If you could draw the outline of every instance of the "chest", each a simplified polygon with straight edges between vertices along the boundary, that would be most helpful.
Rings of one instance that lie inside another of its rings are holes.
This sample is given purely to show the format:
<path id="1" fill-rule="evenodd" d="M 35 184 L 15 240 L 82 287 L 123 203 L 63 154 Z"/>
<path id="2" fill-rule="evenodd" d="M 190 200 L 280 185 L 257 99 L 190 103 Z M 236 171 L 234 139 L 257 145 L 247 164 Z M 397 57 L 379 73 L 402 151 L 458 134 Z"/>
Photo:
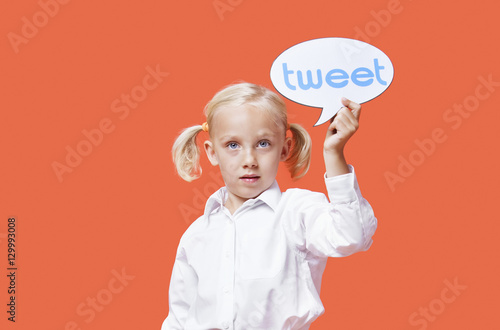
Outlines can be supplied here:
<path id="1" fill-rule="evenodd" d="M 222 212 L 211 215 L 209 224 L 202 235 L 198 235 L 188 251 L 188 261 L 200 278 L 214 281 L 230 274 L 236 279 L 254 279 L 274 277 L 283 270 L 290 262 L 290 254 L 285 233 L 279 219 L 275 218 L 273 211 L 264 210 L 260 212 L 236 214 L 233 218 Z"/>

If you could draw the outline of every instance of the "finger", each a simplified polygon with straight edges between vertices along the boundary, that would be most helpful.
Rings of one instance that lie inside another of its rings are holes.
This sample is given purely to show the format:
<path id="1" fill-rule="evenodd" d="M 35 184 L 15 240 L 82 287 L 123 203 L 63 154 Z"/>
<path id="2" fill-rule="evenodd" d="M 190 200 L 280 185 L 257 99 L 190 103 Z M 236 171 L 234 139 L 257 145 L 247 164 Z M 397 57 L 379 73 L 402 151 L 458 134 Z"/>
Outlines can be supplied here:
<path id="1" fill-rule="evenodd" d="M 333 119 L 337 116 L 335 115 L 330 121 L 330 123 L 327 130 L 326 135 L 329 136 L 330 136 L 337 133 L 337 128 L 336 130 L 337 122 L 337 121 Z"/>
<path id="2" fill-rule="evenodd" d="M 346 132 L 350 132 L 354 133 L 359 127 L 359 123 L 352 112 L 350 112 L 348 108 L 344 108 L 340 111 L 338 116 L 336 120 L 336 128 L 338 131 L 345 130 Z M 342 126 L 340 125 L 342 122 Z"/>
<path id="3" fill-rule="evenodd" d="M 344 133 L 346 131 L 347 127 L 350 124 L 345 124 L 347 123 L 343 120 L 338 120 L 335 124 L 335 130 L 336 128 L 337 132 Z M 341 119 L 340 117 L 339 119 Z"/>
<path id="4" fill-rule="evenodd" d="M 356 131 L 358 126 L 357 122 L 353 122 L 348 116 L 343 116 L 338 118 L 338 122 L 336 122 L 336 128 L 338 132 L 342 132 L 342 135 L 350 135 Z M 353 117 L 353 115 L 349 113 L 349 116 Z"/>
<path id="5" fill-rule="evenodd" d="M 330 119 L 330 125 L 334 120 L 340 116 L 345 116 L 355 125 L 359 124 L 358 123 L 359 116 L 360 110 L 360 105 L 354 102 L 351 103 L 353 103 L 358 106 L 359 106 L 359 110 L 357 112 L 353 112 L 356 110 L 351 110 L 350 108 L 346 107 L 345 106 L 340 108 L 338 112 Z"/>
<path id="6" fill-rule="evenodd" d="M 327 131 L 327 135 L 329 136 L 337 133 L 340 128 L 339 129 L 339 124 L 346 120 L 345 117 L 346 113 L 350 113 L 349 109 L 348 109 L 344 107 L 340 109 L 330 121 L 330 124 Z"/>
<path id="7" fill-rule="evenodd" d="M 333 122 L 336 117 L 338 113 L 338 111 L 330 120 L 330 124 Z"/>
<path id="8" fill-rule="evenodd" d="M 344 106 L 349 108 L 350 109 L 355 110 L 359 110 L 361 107 L 361 105 L 344 97 L 342 97 L 341 101 Z"/>
<path id="9" fill-rule="evenodd" d="M 348 117 L 353 117 L 353 116 L 348 108 L 342 108 L 335 116 L 328 128 L 327 134 L 331 135 L 337 133 L 338 131 L 345 130 L 347 126 L 351 126 L 353 125 L 350 118 Z"/>
<path id="10" fill-rule="evenodd" d="M 349 118 L 353 125 L 358 125 L 359 123 L 359 119 L 361 111 L 361 108 L 360 108 L 356 110 L 352 110 L 346 107 L 344 107 L 340 110 L 343 110 L 342 113 L 345 117 Z"/>
<path id="11" fill-rule="evenodd" d="M 354 110 L 352 112 L 357 121 L 359 121 L 360 116 L 361 112 L 361 106 L 358 108 L 360 109 Z"/>
<path id="12" fill-rule="evenodd" d="M 361 111 L 361 105 L 344 97 L 342 97 L 341 101 L 344 106 L 347 107 L 352 110 L 352 112 L 357 120 L 359 120 Z"/>
<path id="13" fill-rule="evenodd" d="M 339 116 L 339 119 L 345 121 L 350 124 L 354 126 L 358 126 L 358 120 L 355 115 L 349 108 L 344 107 L 338 112 Z"/>

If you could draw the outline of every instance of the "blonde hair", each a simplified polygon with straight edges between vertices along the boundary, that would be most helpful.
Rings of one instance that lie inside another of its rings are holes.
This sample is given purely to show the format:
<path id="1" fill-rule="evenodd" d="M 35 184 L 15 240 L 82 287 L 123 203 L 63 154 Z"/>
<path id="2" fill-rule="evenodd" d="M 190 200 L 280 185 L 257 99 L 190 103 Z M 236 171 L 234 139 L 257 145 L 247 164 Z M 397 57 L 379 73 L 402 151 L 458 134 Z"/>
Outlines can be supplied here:
<path id="1" fill-rule="evenodd" d="M 212 127 L 212 122 L 214 115 L 218 109 L 224 106 L 230 106 L 237 107 L 243 105 L 248 105 L 266 111 L 278 126 L 284 127 L 284 132 L 289 127 L 292 134 L 292 148 L 288 157 L 285 162 L 291 174 L 291 178 L 300 178 L 306 174 L 310 166 L 311 150 L 312 143 L 309 134 L 303 127 L 298 124 L 291 124 L 288 126 L 286 106 L 283 100 L 276 94 L 265 87 L 249 83 L 244 82 L 227 86 L 221 90 L 209 101 L 204 110 L 207 119 L 208 127 Z M 173 146 L 172 151 L 173 160 L 180 177 L 189 182 L 201 177 L 202 170 L 199 162 L 200 156 L 200 150 L 196 143 L 196 136 L 203 130 L 202 125 L 197 125 L 184 129 L 177 138 Z"/>

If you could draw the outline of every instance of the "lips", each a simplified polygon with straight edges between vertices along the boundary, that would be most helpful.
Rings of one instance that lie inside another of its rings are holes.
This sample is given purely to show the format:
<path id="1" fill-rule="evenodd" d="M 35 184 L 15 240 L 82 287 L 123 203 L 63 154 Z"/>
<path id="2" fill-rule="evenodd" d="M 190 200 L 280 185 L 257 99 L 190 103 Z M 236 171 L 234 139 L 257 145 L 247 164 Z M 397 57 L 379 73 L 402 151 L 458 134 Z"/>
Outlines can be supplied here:
<path id="1" fill-rule="evenodd" d="M 239 178 L 245 182 L 249 183 L 253 183 L 257 181 L 260 177 L 260 176 L 252 174 L 247 174 Z"/>

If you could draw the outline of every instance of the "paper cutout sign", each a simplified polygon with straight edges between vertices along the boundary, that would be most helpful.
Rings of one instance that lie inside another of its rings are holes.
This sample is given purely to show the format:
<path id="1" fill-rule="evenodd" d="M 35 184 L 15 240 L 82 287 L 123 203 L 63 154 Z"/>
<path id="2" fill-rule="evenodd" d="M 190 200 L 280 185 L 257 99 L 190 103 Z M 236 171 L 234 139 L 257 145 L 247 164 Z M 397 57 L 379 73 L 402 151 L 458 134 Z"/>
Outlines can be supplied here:
<path id="1" fill-rule="evenodd" d="M 360 104 L 375 98 L 386 90 L 392 82 L 394 74 L 394 68 L 389 58 L 379 49 L 367 43 L 353 39 L 341 38 L 321 38 L 302 42 L 287 49 L 276 58 L 272 65 L 270 73 L 272 82 L 277 91 L 285 97 L 297 103 L 309 106 L 323 108 L 320 117 L 314 126 L 322 124 L 331 119 L 342 107 L 341 97 L 345 97 Z"/>

